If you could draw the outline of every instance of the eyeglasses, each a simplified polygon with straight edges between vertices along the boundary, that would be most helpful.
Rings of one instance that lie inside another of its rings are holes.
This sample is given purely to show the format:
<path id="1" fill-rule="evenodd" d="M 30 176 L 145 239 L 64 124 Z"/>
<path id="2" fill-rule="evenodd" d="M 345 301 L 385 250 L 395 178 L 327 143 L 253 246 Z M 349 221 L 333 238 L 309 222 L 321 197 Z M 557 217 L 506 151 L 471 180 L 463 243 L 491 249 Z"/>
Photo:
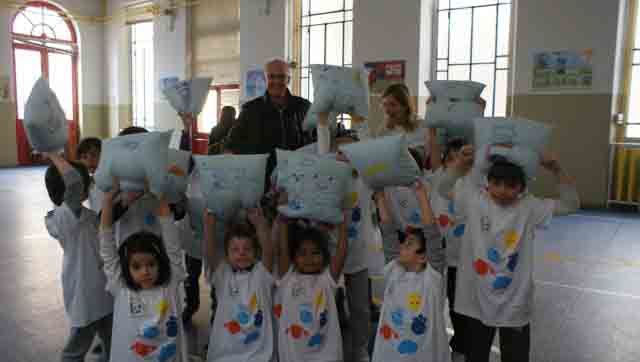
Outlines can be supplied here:
<path id="1" fill-rule="evenodd" d="M 268 73 L 267 76 L 269 79 L 274 80 L 285 80 L 288 78 L 288 74 L 280 73 Z"/>

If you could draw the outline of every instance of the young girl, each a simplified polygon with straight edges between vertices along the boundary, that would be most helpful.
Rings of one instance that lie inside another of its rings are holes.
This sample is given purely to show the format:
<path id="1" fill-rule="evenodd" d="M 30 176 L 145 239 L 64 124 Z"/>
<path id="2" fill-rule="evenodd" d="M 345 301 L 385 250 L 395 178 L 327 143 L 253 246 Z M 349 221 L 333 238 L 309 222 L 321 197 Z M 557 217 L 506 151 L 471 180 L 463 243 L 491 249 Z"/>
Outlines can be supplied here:
<path id="1" fill-rule="evenodd" d="M 274 308 L 275 315 L 279 318 L 278 329 L 278 350 L 280 362 L 321 361 L 343 361 L 342 340 L 335 300 L 335 290 L 342 271 L 347 252 L 347 220 L 351 216 L 345 213 L 343 223 L 339 226 L 340 234 L 335 255 L 331 258 L 328 247 L 328 233 L 314 227 L 300 227 L 295 220 L 287 226 L 285 217 L 279 216 L 280 242 L 280 258 L 279 267 L 282 278 L 278 284 L 278 290 L 282 303 Z"/>
<path id="2" fill-rule="evenodd" d="M 375 195 L 379 208 L 383 238 L 400 244 L 399 256 L 385 267 L 385 285 L 384 300 L 372 358 L 372 362 L 395 361 L 431 361 L 446 362 L 450 360 L 443 309 L 444 304 L 442 268 L 434 269 L 428 259 L 438 257 L 427 252 L 427 244 L 438 245 L 441 235 L 435 222 L 426 190 L 420 181 L 415 184 L 417 198 L 421 207 L 422 225 L 411 225 L 402 233 L 397 232 L 391 221 L 384 193 L 380 192 Z M 432 253 L 444 254 L 444 250 L 441 248 L 432 250 Z"/>
<path id="3" fill-rule="evenodd" d="M 180 314 L 179 287 L 185 276 L 182 264 L 182 255 L 179 245 L 180 241 L 177 228 L 174 223 L 166 198 L 161 196 L 158 217 L 163 237 L 144 231 L 135 233 L 126 238 L 117 249 L 112 226 L 114 197 L 118 190 L 119 180 L 114 180 L 113 191 L 105 194 L 101 219 L 101 252 L 108 281 L 108 289 L 115 298 L 113 333 L 111 355 L 111 362 L 139 362 L 146 361 L 169 362 L 187 362 L 187 354 Z"/>
<path id="4" fill-rule="evenodd" d="M 272 276 L 273 256 L 273 249 L 270 229 L 265 219 L 261 209 L 250 209 L 247 216 L 253 227 L 242 224 L 230 225 L 225 236 L 225 260 L 216 267 L 217 260 L 216 219 L 214 215 L 205 210 L 204 224 L 205 238 L 207 242 L 206 257 L 209 264 L 215 271 L 210 279 L 215 288 L 218 304 L 210 337 L 207 360 L 211 362 L 218 361 L 241 361 L 270 362 L 274 355 L 274 343 L 272 313 L 272 289 L 276 279 Z M 262 260 L 258 262 L 258 256 L 262 249 Z"/>

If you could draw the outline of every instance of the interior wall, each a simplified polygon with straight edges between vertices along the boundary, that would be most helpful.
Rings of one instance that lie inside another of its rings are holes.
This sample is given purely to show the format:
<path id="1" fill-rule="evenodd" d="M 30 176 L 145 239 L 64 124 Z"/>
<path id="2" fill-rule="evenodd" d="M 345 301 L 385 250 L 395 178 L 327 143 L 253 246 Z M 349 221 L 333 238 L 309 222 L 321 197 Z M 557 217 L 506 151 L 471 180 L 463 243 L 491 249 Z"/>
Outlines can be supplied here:
<path id="1" fill-rule="evenodd" d="M 107 119 L 106 94 L 104 85 L 106 81 L 104 69 L 104 27 L 100 22 L 92 21 L 88 17 L 103 17 L 103 0 L 60 0 L 53 3 L 67 11 L 74 19 L 79 34 L 80 42 L 79 90 L 80 129 L 81 137 L 90 136 L 105 136 L 105 127 Z M 0 166 L 15 166 L 17 161 L 15 100 L 13 94 L 10 102 L 0 102 Z M 0 29 L 4 29 L 0 34 L 0 78 L 9 77 L 11 84 L 11 92 L 13 93 L 14 86 L 11 39 L 9 34 L 10 22 L 18 8 L 0 2 Z"/>
<path id="2" fill-rule="evenodd" d="M 564 167 L 577 178 L 578 188 L 585 207 L 601 207 L 606 205 L 609 162 L 609 143 L 611 127 L 614 81 L 616 77 L 616 60 L 620 52 L 616 39 L 621 14 L 619 1 L 580 0 L 580 11 L 575 11 L 577 3 L 569 1 L 541 0 L 518 0 L 515 9 L 515 34 L 516 38 L 513 62 L 513 115 L 541 121 L 554 126 L 551 150 L 558 155 Z M 584 49 L 593 49 L 593 88 L 588 90 L 566 90 L 549 92 L 533 91 L 531 87 L 533 72 L 533 52 L 540 50 L 546 51 L 573 50 L 579 51 Z M 532 188 L 541 195 L 552 195 L 555 191 L 553 179 L 543 172 Z M 570 19 L 564 14 L 571 14 Z"/>

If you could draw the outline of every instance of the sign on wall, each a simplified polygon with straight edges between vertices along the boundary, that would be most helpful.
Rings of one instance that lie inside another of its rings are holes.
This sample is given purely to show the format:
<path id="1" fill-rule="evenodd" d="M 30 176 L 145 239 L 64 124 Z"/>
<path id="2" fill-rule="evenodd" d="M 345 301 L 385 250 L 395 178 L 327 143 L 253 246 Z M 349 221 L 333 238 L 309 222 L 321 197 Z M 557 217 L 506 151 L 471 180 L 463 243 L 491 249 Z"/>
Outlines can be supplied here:
<path id="1" fill-rule="evenodd" d="M 369 77 L 370 93 L 372 96 L 381 95 L 388 86 L 395 83 L 404 83 L 406 65 L 404 60 L 394 60 L 390 61 L 367 62 L 363 64 L 370 72 Z"/>
<path id="2" fill-rule="evenodd" d="M 593 66 L 592 61 L 593 49 L 587 49 L 580 51 L 542 51 L 533 53 L 533 66 L 532 89 L 537 90 L 585 89 L 591 89 L 593 80 Z"/>

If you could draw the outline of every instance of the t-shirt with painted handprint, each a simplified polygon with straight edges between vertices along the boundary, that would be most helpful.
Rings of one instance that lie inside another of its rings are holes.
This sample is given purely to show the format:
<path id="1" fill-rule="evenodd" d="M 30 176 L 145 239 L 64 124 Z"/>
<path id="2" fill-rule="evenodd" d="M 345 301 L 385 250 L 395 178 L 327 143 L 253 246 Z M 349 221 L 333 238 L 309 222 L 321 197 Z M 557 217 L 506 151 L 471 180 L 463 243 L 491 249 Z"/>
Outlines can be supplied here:
<path id="1" fill-rule="evenodd" d="M 437 192 L 441 181 L 446 173 L 445 168 L 440 168 L 431 173 L 427 174 L 425 178 L 430 190 L 430 202 L 438 225 L 441 233 L 444 237 L 446 241 L 446 249 L 447 265 L 453 267 L 457 267 L 458 263 L 460 246 L 461 240 L 465 232 L 466 226 L 463 219 L 456 218 L 454 201 L 446 199 Z"/>
<path id="2" fill-rule="evenodd" d="M 277 291 L 280 295 L 281 304 L 274 306 L 274 313 L 279 320 L 278 327 L 278 350 L 280 362 L 334 362 L 343 360 L 342 340 L 335 300 L 335 292 L 336 284 L 328 268 L 320 274 L 301 274 L 291 269 L 278 283 Z"/>
<path id="3" fill-rule="evenodd" d="M 385 285 L 384 300 L 372 358 L 372 362 L 403 361 L 411 362 L 426 361 L 450 362 L 450 355 L 443 310 L 444 306 L 444 297 L 442 293 L 444 277 L 429 265 L 422 272 L 409 272 L 395 260 L 385 266 Z"/>
<path id="4" fill-rule="evenodd" d="M 218 302 L 214 324 L 210 335 L 207 361 L 244 362 L 252 361 L 261 362 L 270 362 L 274 355 L 274 339 L 272 315 L 272 290 L 275 280 L 270 272 L 266 269 L 262 263 L 258 263 L 249 271 L 233 271 L 229 263 L 223 262 L 218 267 L 212 278 Z"/>
<path id="5" fill-rule="evenodd" d="M 486 325 L 500 327 L 521 327 L 531 322 L 533 296 L 533 244 L 536 228 L 547 224 L 552 217 L 556 201 L 549 199 L 539 199 L 527 193 L 511 206 L 502 207 L 491 200 L 485 188 L 479 187 L 466 177 L 458 180 L 454 188 L 456 216 L 466 221 L 467 229 L 461 245 L 456 292 L 455 311 L 479 320 Z"/>

